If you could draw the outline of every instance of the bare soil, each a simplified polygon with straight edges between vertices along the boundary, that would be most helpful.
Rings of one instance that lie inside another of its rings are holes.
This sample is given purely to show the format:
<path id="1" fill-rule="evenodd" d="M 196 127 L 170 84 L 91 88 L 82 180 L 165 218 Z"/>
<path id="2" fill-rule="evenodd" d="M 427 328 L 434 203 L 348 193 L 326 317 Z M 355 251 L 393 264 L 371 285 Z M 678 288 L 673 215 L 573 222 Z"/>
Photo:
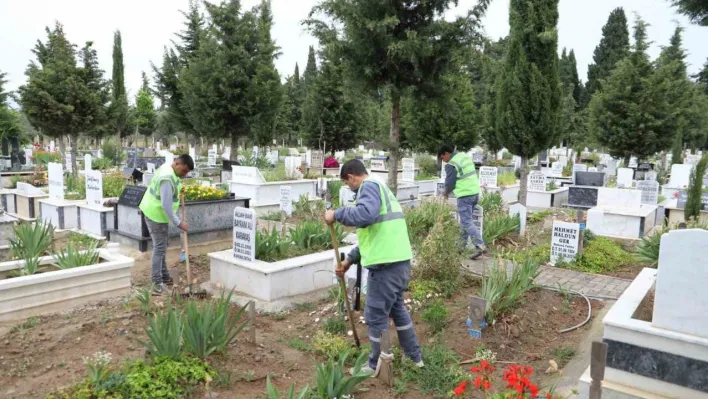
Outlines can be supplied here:
<path id="1" fill-rule="evenodd" d="M 114 298 L 65 313 L 40 317 L 10 329 L 0 329 L 0 398 L 42 398 L 55 389 L 76 383 L 86 376 L 82 358 L 101 350 L 111 352 L 115 366 L 126 360 L 144 357 L 145 351 L 137 340 L 146 338 L 144 331 L 148 318 L 140 314 L 138 301 L 128 298 Z M 468 295 L 477 295 L 480 287 L 472 286 L 445 302 L 450 311 L 449 323 L 440 337 L 429 334 L 427 324 L 420 321 L 420 312 L 412 314 L 422 346 L 440 342 L 456 352 L 462 360 L 473 358 L 478 347 L 482 346 L 497 353 L 499 378 L 506 362 L 529 364 L 537 370 L 537 377 L 544 386 L 558 380 L 559 374 L 544 374 L 556 348 L 577 348 L 590 324 L 563 335 L 558 330 L 579 324 L 587 317 L 587 303 L 581 299 L 566 300 L 554 292 L 539 290 L 528 293 L 514 311 L 484 331 L 482 340 L 475 340 L 467 336 L 466 325 Z M 322 320 L 333 313 L 331 303 L 322 302 L 312 311 L 294 310 L 285 315 L 259 315 L 256 320 L 257 344 L 246 342 L 246 333 L 223 355 L 212 356 L 209 360 L 221 374 L 210 384 L 210 391 L 218 393 L 219 398 L 263 398 L 268 374 L 281 391 L 294 381 L 298 387 L 314 383 L 315 363 L 324 359 L 311 353 L 291 348 L 288 343 L 294 336 L 309 344 L 321 323 L 315 322 L 316 317 Z M 372 379 L 362 384 L 363 391 L 356 397 L 367 399 L 396 397 L 393 390 Z M 193 274 L 200 282 L 208 280 L 208 260 L 204 254 L 190 257 Z M 149 282 L 149 259 L 137 262 L 133 273 L 135 281 Z M 429 397 L 411 385 L 403 397 L 415 399 Z M 164 307 L 165 297 L 153 297 L 153 310 Z M 366 326 L 360 323 L 357 328 L 363 344 L 367 342 Z M 183 269 L 171 254 L 170 271 L 179 270 L 183 276 Z M 208 398 L 203 387 L 191 394 L 190 398 Z M 602 302 L 592 301 L 593 310 L 602 308 Z"/>
<path id="2" fill-rule="evenodd" d="M 655 295 L 654 290 L 650 290 L 645 297 L 640 303 L 638 307 L 632 317 L 632 318 L 648 322 L 652 322 L 653 318 L 653 313 L 654 301 Z"/>

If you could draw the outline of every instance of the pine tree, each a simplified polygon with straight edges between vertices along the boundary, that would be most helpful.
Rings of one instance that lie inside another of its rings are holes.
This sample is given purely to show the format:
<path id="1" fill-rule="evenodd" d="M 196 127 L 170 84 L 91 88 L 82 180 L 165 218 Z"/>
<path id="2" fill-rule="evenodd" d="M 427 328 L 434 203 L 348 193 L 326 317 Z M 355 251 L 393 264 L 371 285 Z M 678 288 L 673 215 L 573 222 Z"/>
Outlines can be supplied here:
<path id="1" fill-rule="evenodd" d="M 402 102 L 402 128 L 404 140 L 406 147 L 435 154 L 441 144 L 455 143 L 457 151 L 466 151 L 476 145 L 479 136 L 480 124 L 480 115 L 475 103 L 475 98 L 469 74 L 463 72 L 446 74 L 442 79 L 443 83 L 443 91 L 433 98 L 422 96 L 407 96 Z"/>
<path id="2" fill-rule="evenodd" d="M 672 144 L 674 134 L 665 122 L 668 110 L 665 86 L 657 83 L 654 69 L 646 52 L 648 47 L 645 21 L 638 19 L 634 28 L 635 43 L 629 56 L 618 63 L 615 69 L 590 102 L 590 129 L 600 144 L 608 148 L 611 155 L 624 158 L 626 165 L 633 154 L 642 159 L 667 148 Z"/>
<path id="3" fill-rule="evenodd" d="M 20 116 L 18 112 L 8 107 L 7 100 L 9 93 L 4 91 L 4 84 L 8 82 L 4 78 L 8 75 L 0 71 L 0 137 L 8 137 L 20 135 L 22 128 L 20 122 Z"/>
<path id="4" fill-rule="evenodd" d="M 80 59 L 83 64 L 83 68 L 79 70 L 80 75 L 87 91 L 85 105 L 83 108 L 77 109 L 77 115 L 83 116 L 83 123 L 80 129 L 80 132 L 96 139 L 103 137 L 111 133 L 110 116 L 110 103 L 111 99 L 110 84 L 104 77 L 104 71 L 99 66 L 97 53 L 93 46 L 93 42 L 88 42 L 80 53 Z M 73 154 L 75 160 L 77 154 Z"/>
<path id="5" fill-rule="evenodd" d="M 149 79 L 147 76 L 147 74 L 143 71 L 141 75 L 142 81 L 142 82 L 140 90 L 147 92 L 147 93 L 151 93 L 150 85 L 149 83 Z"/>
<path id="6" fill-rule="evenodd" d="M 294 72 L 292 77 L 294 86 L 298 86 L 300 84 L 300 80 L 299 67 L 297 63 L 296 63 Z"/>
<path id="7" fill-rule="evenodd" d="M 318 70 L 315 51 L 313 46 L 309 46 L 307 64 L 300 83 L 298 98 L 300 106 L 300 116 L 298 129 L 299 133 L 316 131 L 318 129 L 317 122 L 317 116 L 313 111 L 317 108 L 312 104 L 308 103 L 312 97 L 312 92 L 314 89 L 314 82 L 318 73 Z"/>
<path id="8" fill-rule="evenodd" d="M 688 16 L 693 23 L 703 26 L 708 26 L 708 3 L 704 0 L 673 0 L 672 2 L 673 6 L 678 7 L 678 11 L 682 14 Z"/>
<path id="9" fill-rule="evenodd" d="M 251 136 L 255 143 L 261 146 L 271 145 L 274 135 L 279 113 L 283 102 L 283 91 L 279 73 L 275 67 L 274 60 L 279 56 L 279 50 L 271 36 L 271 31 L 273 24 L 272 10 L 270 0 L 262 0 L 258 11 L 258 18 L 257 27 L 258 31 L 257 70 L 253 80 L 254 89 L 264 95 L 259 98 L 261 109 L 249 122 L 251 129 Z"/>
<path id="10" fill-rule="evenodd" d="M 200 36 L 203 30 L 204 20 L 199 8 L 198 1 L 194 0 L 189 0 L 189 12 L 181 11 L 180 12 L 186 20 L 184 23 L 185 29 L 175 35 L 181 40 L 181 43 L 173 43 L 178 50 L 181 59 L 186 67 L 188 60 L 194 56 L 199 48 L 200 42 Z"/>
<path id="11" fill-rule="evenodd" d="M 594 63 L 588 66 L 588 79 L 586 87 L 586 92 L 584 104 L 588 103 L 593 95 L 600 87 L 600 81 L 608 78 L 618 62 L 626 57 L 629 53 L 630 47 L 628 23 L 624 10 L 620 7 L 612 11 L 605 26 L 602 28 L 602 38 L 598 46 L 595 48 L 593 57 Z"/>
<path id="12" fill-rule="evenodd" d="M 272 60 L 274 56 L 275 46 L 263 40 L 263 31 L 259 29 L 259 10 L 242 12 L 240 2 L 236 0 L 228 0 L 217 4 L 205 3 L 212 24 L 201 38 L 200 48 L 180 76 L 179 87 L 184 96 L 182 104 L 190 121 L 199 131 L 214 137 L 231 139 L 231 159 L 235 160 L 238 155 L 239 140 L 249 137 L 250 124 L 280 100 L 280 93 L 262 89 L 271 85 L 271 81 L 257 82 L 258 77 L 276 78 L 278 73 L 273 74 L 265 65 L 264 60 Z"/>
<path id="13" fill-rule="evenodd" d="M 562 94 L 559 78 L 557 45 L 558 0 L 510 0 L 510 37 L 499 82 L 497 112 L 498 139 L 511 152 L 521 157 L 520 196 L 519 202 L 526 205 L 527 179 L 527 159 L 531 158 L 554 143 L 560 134 L 558 125 Z"/>
<path id="14" fill-rule="evenodd" d="M 4 90 L 4 86 L 8 81 L 5 79 L 7 75 L 8 74 L 1 71 L 0 72 L 0 107 L 8 105 L 7 104 L 7 99 L 9 95 L 9 92 L 5 92 Z"/>
<path id="15" fill-rule="evenodd" d="M 693 77 L 700 86 L 705 94 L 708 95 L 708 60 L 707 60 L 703 67 L 704 68 L 695 75 L 693 75 Z"/>
<path id="16" fill-rule="evenodd" d="M 114 34 L 113 57 L 112 84 L 112 95 L 111 112 L 116 134 L 117 134 L 119 146 L 120 144 L 121 134 L 126 131 L 126 127 L 128 115 L 128 103 L 124 80 L 124 68 L 122 46 L 122 40 L 120 31 L 116 31 Z"/>
<path id="17" fill-rule="evenodd" d="M 488 6 L 489 0 L 481 1 L 466 17 L 448 23 L 442 15 L 458 2 L 451 0 L 430 0 L 423 2 L 415 2 L 415 7 L 406 1 L 361 0 L 356 2 L 345 0 L 323 0 L 312 10 L 312 15 L 322 14 L 327 17 L 327 22 L 311 19 L 306 22 L 322 46 L 330 46 L 344 62 L 352 77 L 372 91 L 387 89 L 391 100 L 390 131 L 388 146 L 390 164 L 397 165 L 400 155 L 401 98 L 408 89 L 424 92 L 431 92 L 441 87 L 441 78 L 454 63 L 454 59 L 463 49 L 467 49 L 478 36 L 479 19 Z M 397 191 L 397 170 L 394 166 L 389 172 L 388 186 L 393 191 Z"/>

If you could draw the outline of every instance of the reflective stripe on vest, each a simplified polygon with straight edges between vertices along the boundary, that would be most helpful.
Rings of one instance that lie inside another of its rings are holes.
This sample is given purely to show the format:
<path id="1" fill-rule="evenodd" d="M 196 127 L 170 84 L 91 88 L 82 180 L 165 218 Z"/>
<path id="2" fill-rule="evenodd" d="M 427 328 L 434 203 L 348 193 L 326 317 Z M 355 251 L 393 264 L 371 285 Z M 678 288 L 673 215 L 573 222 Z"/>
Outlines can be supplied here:
<path id="1" fill-rule="evenodd" d="M 412 251 L 410 245 L 407 228 L 402 209 L 392 192 L 384 185 L 374 179 L 366 179 L 362 184 L 369 182 L 378 185 L 381 202 L 379 214 L 375 222 L 364 228 L 357 228 L 357 234 L 361 256 L 361 265 L 365 267 L 408 260 L 412 258 Z"/>
<path id="2" fill-rule="evenodd" d="M 454 195 L 458 198 L 479 194 L 480 187 L 479 184 L 479 179 L 475 169 L 474 163 L 470 157 L 463 153 L 457 153 L 448 163 L 455 168 L 457 178 L 455 188 L 453 191 Z"/>
<path id="3" fill-rule="evenodd" d="M 173 210 L 176 213 L 179 207 L 179 196 L 181 191 L 182 185 L 180 181 L 169 164 L 163 164 L 156 172 L 141 202 L 139 207 L 145 216 L 152 221 L 159 223 L 169 223 L 169 219 L 162 208 L 161 200 L 160 187 L 161 183 L 166 180 L 170 182 L 173 194 L 172 198 Z"/>

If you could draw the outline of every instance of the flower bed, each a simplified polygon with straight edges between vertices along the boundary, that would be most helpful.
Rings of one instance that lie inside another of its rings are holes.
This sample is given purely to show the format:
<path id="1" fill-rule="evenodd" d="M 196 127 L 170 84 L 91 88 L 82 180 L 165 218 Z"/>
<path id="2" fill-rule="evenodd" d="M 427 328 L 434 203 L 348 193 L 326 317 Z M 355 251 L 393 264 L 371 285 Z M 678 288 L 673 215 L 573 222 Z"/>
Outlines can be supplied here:
<path id="1" fill-rule="evenodd" d="M 44 314 L 63 310 L 98 299 L 124 294 L 130 290 L 131 269 L 135 260 L 119 254 L 118 244 L 98 251 L 99 262 L 91 265 L 62 270 L 47 271 L 43 273 L 11 278 L 0 280 L 0 322 L 20 319 L 33 315 Z M 0 263 L 0 276 L 18 272 L 25 267 L 25 260 L 18 260 Z M 57 263 L 57 256 L 45 256 L 38 259 L 40 267 Z"/>

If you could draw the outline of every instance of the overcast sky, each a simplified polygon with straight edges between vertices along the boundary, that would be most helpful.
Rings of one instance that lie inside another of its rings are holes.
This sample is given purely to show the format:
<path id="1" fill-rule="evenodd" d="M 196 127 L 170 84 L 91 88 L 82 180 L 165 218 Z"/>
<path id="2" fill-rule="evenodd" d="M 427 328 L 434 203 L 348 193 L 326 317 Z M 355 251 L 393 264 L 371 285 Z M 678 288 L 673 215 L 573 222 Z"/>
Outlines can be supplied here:
<path id="1" fill-rule="evenodd" d="M 9 83 L 7 89 L 14 90 L 25 82 L 24 70 L 32 56 L 31 50 L 37 39 L 46 40 L 44 28 L 58 20 L 63 24 L 70 41 L 81 46 L 86 41 L 93 40 L 102 67 L 110 79 L 113 32 L 118 29 L 122 32 L 126 85 L 132 100 L 141 82 L 141 70 L 151 74 L 150 62 L 161 63 L 163 46 L 169 45 L 174 33 L 182 28 L 183 18 L 178 10 L 187 8 L 188 0 L 0 0 L 0 71 L 7 72 Z M 559 51 L 564 47 L 575 49 L 581 79 L 586 80 L 587 65 L 592 62 L 592 54 L 601 37 L 601 30 L 611 10 L 622 6 L 632 24 L 636 12 L 649 23 L 648 36 L 653 43 L 649 53 L 653 58 L 657 56 L 661 46 L 666 45 L 677 23 L 685 27 L 684 46 L 688 52 L 689 72 L 694 74 L 708 58 L 708 29 L 690 25 L 685 17 L 677 15 L 666 0 L 560 0 Z M 275 25 L 272 33 L 282 53 L 276 64 L 282 76 L 291 75 L 297 61 L 304 70 L 309 45 L 317 45 L 316 40 L 304 31 L 300 23 L 318 0 L 272 0 Z M 485 30 L 490 37 L 497 38 L 508 34 L 508 0 L 493 0 L 485 20 Z M 459 0 L 460 5 L 450 15 L 463 14 L 478 0 Z M 244 7 L 253 7 L 261 0 L 243 0 Z"/>

